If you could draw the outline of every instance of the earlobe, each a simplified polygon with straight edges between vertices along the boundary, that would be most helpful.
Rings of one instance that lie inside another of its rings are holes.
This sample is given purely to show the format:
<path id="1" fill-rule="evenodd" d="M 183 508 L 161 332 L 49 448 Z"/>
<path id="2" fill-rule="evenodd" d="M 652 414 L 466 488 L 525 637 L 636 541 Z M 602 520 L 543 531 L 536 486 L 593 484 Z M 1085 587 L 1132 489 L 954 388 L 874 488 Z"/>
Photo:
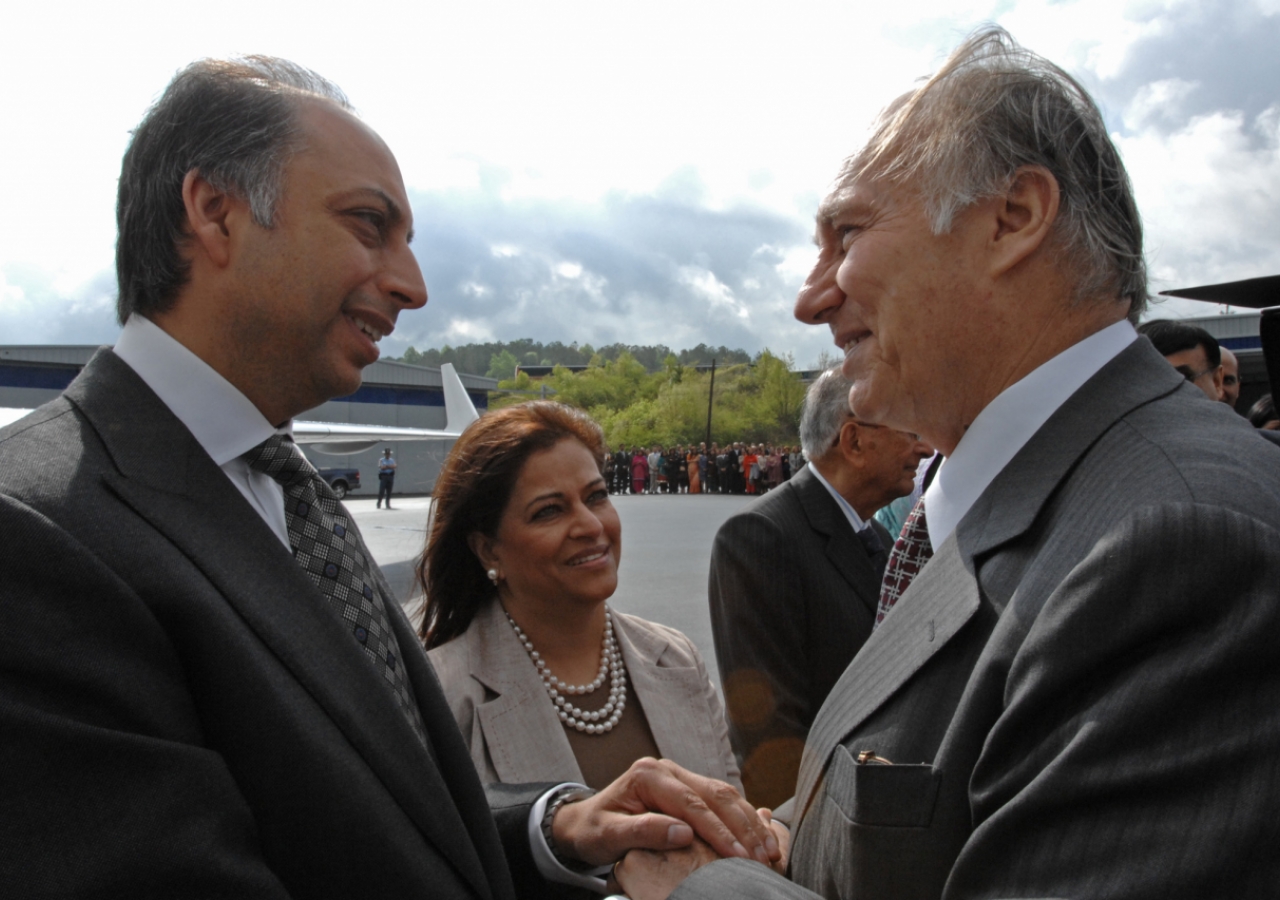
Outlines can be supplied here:
<path id="1" fill-rule="evenodd" d="M 230 259 L 230 230 L 227 219 L 232 205 L 230 196 L 224 191 L 214 186 L 194 168 L 183 177 L 182 196 L 186 215 L 189 240 L 215 265 L 221 267 L 226 266 Z"/>
<path id="2" fill-rule="evenodd" d="M 1016 171 L 1005 194 L 995 201 L 996 225 L 992 242 L 995 274 L 1000 274 L 1015 267 L 1044 244 L 1052 232 L 1060 207 L 1060 190 L 1056 178 L 1043 166 L 1024 166 Z"/>

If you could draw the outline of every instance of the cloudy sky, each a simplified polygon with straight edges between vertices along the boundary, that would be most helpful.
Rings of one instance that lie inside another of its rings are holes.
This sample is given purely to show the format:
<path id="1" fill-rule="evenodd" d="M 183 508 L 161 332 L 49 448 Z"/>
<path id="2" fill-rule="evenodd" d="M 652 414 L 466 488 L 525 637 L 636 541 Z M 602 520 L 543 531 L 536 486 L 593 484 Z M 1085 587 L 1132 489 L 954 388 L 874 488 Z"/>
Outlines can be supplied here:
<path id="1" fill-rule="evenodd" d="M 993 20 L 1079 77 L 1098 98 L 1135 182 L 1156 290 L 1280 273 L 1280 0 L 1193 2 L 1090 0 L 953 0 L 904 4 L 841 2 L 526 2 L 223 2 L 213 7 L 126 1 L 10 4 L 0 16 L 0 122 L 0 343 L 94 343 L 114 340 L 113 211 L 117 167 L 131 128 L 179 67 L 198 57 L 262 52 L 292 58 L 337 82 L 398 155 L 417 219 L 417 250 L 432 298 L 384 341 L 385 352 L 494 339 L 724 345 L 791 354 L 808 366 L 828 347 L 828 335 L 791 320 L 790 305 L 811 259 L 812 212 L 841 159 L 857 146 L 874 112 L 936 66 L 972 27 Z M 1185 300 L 1158 307 L 1172 316 L 1217 311 Z"/>

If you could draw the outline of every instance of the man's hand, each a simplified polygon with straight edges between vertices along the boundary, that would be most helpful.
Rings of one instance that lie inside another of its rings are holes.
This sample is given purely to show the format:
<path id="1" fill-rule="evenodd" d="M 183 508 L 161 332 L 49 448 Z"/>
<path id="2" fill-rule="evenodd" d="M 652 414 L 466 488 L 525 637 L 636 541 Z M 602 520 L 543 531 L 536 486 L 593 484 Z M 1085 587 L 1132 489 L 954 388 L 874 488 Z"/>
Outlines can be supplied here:
<path id="1" fill-rule="evenodd" d="M 779 874 L 785 876 L 789 861 L 790 829 L 781 823 L 773 820 L 772 811 L 766 808 L 760 808 L 757 812 L 773 833 L 778 843 L 780 851 L 778 857 L 770 862 L 771 867 Z"/>
<path id="2" fill-rule="evenodd" d="M 664 900 L 687 877 L 700 867 L 719 858 L 715 852 L 703 841 L 695 840 L 691 846 L 681 849 L 661 851 L 633 850 L 614 868 L 613 876 L 619 886 L 630 900 Z"/>
<path id="3" fill-rule="evenodd" d="M 610 889 L 620 888 L 631 900 L 665 900 L 680 883 L 697 869 L 720 858 L 705 842 L 696 839 L 691 846 L 682 849 L 661 851 L 631 850 L 622 862 L 615 866 L 611 875 Z M 778 858 L 770 863 L 775 872 L 785 876 L 790 842 L 790 830 L 780 823 L 773 821 L 771 810 L 762 807 L 757 812 L 778 840 L 781 852 Z"/>
<path id="4" fill-rule="evenodd" d="M 716 855 L 749 858 L 769 865 L 782 856 L 778 841 L 770 828 L 731 785 L 691 773 L 670 761 L 647 758 L 638 760 L 615 782 L 591 798 L 561 807 L 552 824 L 553 841 L 560 852 L 595 866 L 618 860 L 633 848 L 662 851 L 689 847 L 698 835 Z"/>

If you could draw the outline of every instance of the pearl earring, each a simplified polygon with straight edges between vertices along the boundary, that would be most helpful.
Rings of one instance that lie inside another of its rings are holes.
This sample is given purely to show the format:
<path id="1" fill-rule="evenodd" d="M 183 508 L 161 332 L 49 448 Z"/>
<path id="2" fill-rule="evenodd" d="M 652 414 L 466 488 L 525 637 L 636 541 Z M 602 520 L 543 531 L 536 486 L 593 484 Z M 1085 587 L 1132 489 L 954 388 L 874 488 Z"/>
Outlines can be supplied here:
<path id="1" fill-rule="evenodd" d="M 494 567 L 487 570 L 486 574 L 490 581 L 496 586 L 500 578 L 498 572 Z"/>

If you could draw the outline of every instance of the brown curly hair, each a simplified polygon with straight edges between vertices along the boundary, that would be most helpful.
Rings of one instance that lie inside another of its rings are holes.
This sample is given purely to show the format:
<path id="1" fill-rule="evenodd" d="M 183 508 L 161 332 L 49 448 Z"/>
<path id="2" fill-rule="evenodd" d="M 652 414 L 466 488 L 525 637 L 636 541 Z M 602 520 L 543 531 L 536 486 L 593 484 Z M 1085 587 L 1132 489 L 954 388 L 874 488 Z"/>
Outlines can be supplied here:
<path id="1" fill-rule="evenodd" d="M 417 582 L 425 595 L 425 613 L 419 634 L 428 650 L 446 643 L 464 633 L 483 603 L 497 594 L 467 542 L 472 533 L 494 536 L 520 473 L 529 457 L 566 439 L 578 440 L 591 452 L 603 473 L 604 438 L 600 426 L 583 411 L 554 401 L 537 400 L 485 414 L 466 429 L 452 448 L 433 490 L 434 507 L 426 545 L 416 567 Z"/>

